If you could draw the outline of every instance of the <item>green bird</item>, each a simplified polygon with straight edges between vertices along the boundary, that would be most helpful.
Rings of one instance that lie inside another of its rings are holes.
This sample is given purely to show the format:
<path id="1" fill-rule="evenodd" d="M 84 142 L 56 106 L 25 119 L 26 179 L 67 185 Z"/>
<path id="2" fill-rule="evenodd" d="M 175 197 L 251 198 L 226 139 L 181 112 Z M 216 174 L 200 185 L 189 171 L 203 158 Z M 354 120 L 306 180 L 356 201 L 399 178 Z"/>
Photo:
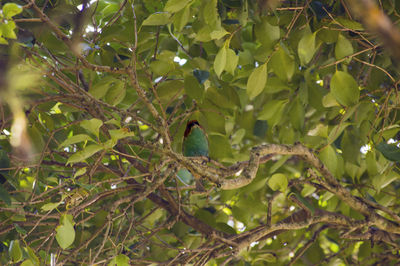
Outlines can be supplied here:
<path id="1" fill-rule="evenodd" d="M 197 157 L 202 156 L 209 157 L 209 149 L 208 138 L 206 133 L 197 120 L 192 120 L 187 122 L 186 128 L 184 133 L 183 144 L 182 143 L 183 155 L 186 157 Z M 196 183 L 196 191 L 205 191 L 200 179 L 200 178 L 195 175 Z"/>
<path id="2" fill-rule="evenodd" d="M 209 149 L 208 140 L 207 136 L 203 128 L 202 128 L 197 120 L 192 120 L 187 122 L 187 125 L 184 133 L 183 144 L 183 155 L 186 157 L 194 157 L 203 156 L 208 157 L 209 153 Z"/>

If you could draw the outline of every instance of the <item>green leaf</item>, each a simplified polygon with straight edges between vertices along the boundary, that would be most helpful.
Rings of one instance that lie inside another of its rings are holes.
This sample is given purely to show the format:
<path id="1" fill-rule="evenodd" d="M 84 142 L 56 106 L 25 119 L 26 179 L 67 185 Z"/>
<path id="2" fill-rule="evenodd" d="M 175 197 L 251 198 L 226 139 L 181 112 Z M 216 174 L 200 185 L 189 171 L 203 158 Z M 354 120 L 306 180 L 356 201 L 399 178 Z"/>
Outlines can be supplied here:
<path id="1" fill-rule="evenodd" d="M 110 104 L 115 106 L 116 105 L 120 103 L 125 97 L 126 93 L 126 88 L 123 82 L 119 80 L 118 80 L 112 84 L 107 91 L 106 95 L 105 96 L 105 101 Z"/>
<path id="2" fill-rule="evenodd" d="M 34 264 L 35 265 L 39 265 L 39 259 L 35 254 L 32 248 L 28 246 L 26 246 L 26 248 L 28 256 L 30 259 Z"/>
<path id="3" fill-rule="evenodd" d="M 213 103 L 217 106 L 224 108 L 233 108 L 234 106 L 234 104 L 226 97 L 227 95 L 223 93 L 221 89 L 218 89 L 214 87 L 209 87 L 206 92 L 206 96 L 205 98 L 209 100 L 209 101 Z"/>
<path id="4" fill-rule="evenodd" d="M 187 95 L 193 99 L 194 99 L 200 102 L 202 101 L 204 93 L 204 88 L 198 81 L 194 76 L 190 75 L 186 75 L 184 79 L 184 88 Z"/>
<path id="5" fill-rule="evenodd" d="M 69 247 L 73 242 L 75 238 L 75 231 L 73 226 L 74 224 L 73 220 L 72 215 L 67 214 L 63 214 L 60 218 L 60 224 L 56 229 L 56 239 L 61 248 L 65 249 Z"/>
<path id="6" fill-rule="evenodd" d="M 225 28 L 219 27 L 218 29 L 211 32 L 210 35 L 211 39 L 214 40 L 218 40 L 225 36 L 226 35 L 230 33 L 228 32 L 224 29 Z"/>
<path id="7" fill-rule="evenodd" d="M 267 65 L 266 63 L 256 68 L 255 68 L 248 78 L 246 89 L 247 91 L 247 95 L 248 95 L 250 99 L 254 99 L 257 96 L 263 91 L 265 86 L 267 82 Z"/>
<path id="8" fill-rule="evenodd" d="M 398 162 L 400 161 L 400 148 L 396 147 L 398 146 L 394 144 L 389 144 L 385 142 L 380 142 L 376 147 L 377 150 L 380 151 L 385 158 L 391 161 Z"/>
<path id="9" fill-rule="evenodd" d="M 157 86 L 157 93 L 162 103 L 169 103 L 171 100 L 171 98 L 178 96 L 182 94 L 182 90 L 184 87 L 184 81 L 172 80 L 171 81 L 167 81 L 163 82 Z"/>
<path id="10" fill-rule="evenodd" d="M 16 39 L 17 37 L 14 31 L 14 30 L 16 27 L 15 22 L 13 21 L 7 21 L 9 22 L 0 24 L 0 31 L 2 34 L 2 36 L 11 39 Z"/>
<path id="11" fill-rule="evenodd" d="M 196 41 L 203 42 L 207 42 L 211 40 L 211 35 L 210 37 L 211 30 L 209 26 L 207 25 L 201 28 L 201 29 L 197 31 L 196 36 Z"/>
<path id="12" fill-rule="evenodd" d="M 111 262 L 107 265 L 110 266 L 127 266 L 131 265 L 129 263 L 130 260 L 129 257 L 123 254 L 119 254 L 111 260 Z"/>
<path id="13" fill-rule="evenodd" d="M 87 167 L 83 167 L 81 168 L 77 171 L 76 172 L 73 177 L 75 178 L 83 175 L 87 172 Z"/>
<path id="14" fill-rule="evenodd" d="M 243 128 L 238 129 L 234 134 L 233 134 L 231 139 L 233 140 L 231 141 L 233 145 L 241 143 L 244 136 L 245 136 L 246 130 Z"/>
<path id="15" fill-rule="evenodd" d="M 315 208 L 307 199 L 302 196 L 302 194 L 295 192 L 290 193 L 296 197 L 296 199 L 297 199 L 307 207 L 310 211 L 312 215 L 315 213 Z M 290 196 L 289 194 L 288 198 Z"/>
<path id="16" fill-rule="evenodd" d="M 190 18 L 190 6 L 186 6 L 186 7 L 175 14 L 174 13 L 173 20 L 174 30 L 179 32 L 180 31 L 181 31 L 188 22 Z"/>
<path id="17" fill-rule="evenodd" d="M 68 158 L 66 165 L 71 164 L 78 162 L 82 162 L 104 148 L 103 146 L 96 144 L 92 144 L 87 146 L 82 150 L 77 152 Z"/>
<path id="18" fill-rule="evenodd" d="M 286 90 L 290 91 L 292 89 L 287 85 L 288 84 L 275 76 L 271 77 L 268 77 L 268 82 L 267 82 L 265 91 L 268 93 L 275 93 L 281 91 Z"/>
<path id="19" fill-rule="evenodd" d="M 105 76 L 107 77 L 102 77 L 99 81 L 89 88 L 89 93 L 94 97 L 97 99 L 99 99 L 105 96 L 111 86 L 112 82 L 116 82 L 120 81 L 111 76 Z"/>
<path id="20" fill-rule="evenodd" d="M 291 123 L 295 129 L 300 130 L 304 129 L 303 128 L 304 123 L 305 113 L 304 109 L 298 98 L 296 98 L 296 99 L 293 103 L 290 110 L 289 115 Z"/>
<path id="21" fill-rule="evenodd" d="M 202 11 L 202 15 L 204 19 L 204 22 L 210 26 L 211 31 L 218 29 L 220 26 L 220 19 L 218 14 L 217 5 L 217 0 L 207 0 L 209 1 L 204 1 L 205 4 Z"/>
<path id="22" fill-rule="evenodd" d="M 191 0 L 168 0 L 164 8 L 164 11 L 168 12 L 173 13 L 177 12 L 186 7 L 187 5 Z"/>
<path id="23" fill-rule="evenodd" d="M 99 137 L 99 130 L 103 123 L 100 119 L 94 118 L 93 119 L 87 120 L 82 121 L 80 124 L 81 128 L 82 127 L 91 133 L 98 137 Z"/>
<path id="24" fill-rule="evenodd" d="M 340 105 L 337 101 L 335 97 L 334 97 L 332 93 L 331 94 L 330 92 L 325 95 L 324 96 L 322 100 L 322 105 L 327 108 L 336 106 L 340 106 Z"/>
<path id="25" fill-rule="evenodd" d="M 257 23 L 254 28 L 257 40 L 264 46 L 268 49 L 272 47 L 280 37 L 280 30 L 279 26 L 272 26 L 266 19 L 266 17 L 264 17 L 261 22 L 262 23 Z"/>
<path id="26" fill-rule="evenodd" d="M 208 125 L 208 130 L 209 128 L 210 132 L 217 132 L 223 135 L 226 133 L 225 126 L 225 118 L 223 115 L 212 112 L 207 112 L 207 111 L 202 114 L 204 115 Z"/>
<path id="27" fill-rule="evenodd" d="M 109 133 L 111 137 L 111 139 L 115 141 L 115 142 L 119 140 L 127 137 L 131 137 L 135 136 L 134 132 L 129 131 L 129 129 L 127 128 L 119 128 L 121 129 L 109 130 Z"/>
<path id="28" fill-rule="evenodd" d="M 392 171 L 391 172 L 383 174 L 379 174 L 374 177 L 373 176 L 372 183 L 373 187 L 378 191 L 378 193 L 384 188 L 393 182 L 400 179 L 400 175 L 399 174 Z"/>
<path id="29" fill-rule="evenodd" d="M 379 171 L 378 172 L 377 162 L 375 154 L 375 151 L 371 150 L 370 151 L 369 150 L 365 156 L 365 157 L 367 168 L 368 173 L 370 177 L 377 175 Z"/>
<path id="30" fill-rule="evenodd" d="M 343 36 L 344 35 L 339 34 L 338 39 L 335 46 L 335 56 L 337 60 L 341 59 L 345 57 L 353 54 L 354 52 L 351 42 Z"/>
<path id="31" fill-rule="evenodd" d="M 281 173 L 276 173 L 269 178 L 268 183 L 269 187 L 273 190 L 276 191 L 278 190 L 284 193 L 288 185 L 288 181 L 286 175 L 285 175 Z"/>
<path id="32" fill-rule="evenodd" d="M 14 226 L 16 230 L 19 234 L 26 235 L 27 233 L 27 231 L 17 224 L 14 224 Z"/>
<path id="33" fill-rule="evenodd" d="M 225 70 L 233 76 L 236 69 L 238 64 L 239 58 L 234 51 L 234 50 L 228 48 L 226 54 L 226 61 Z"/>
<path id="34" fill-rule="evenodd" d="M 46 211 L 50 211 L 58 207 L 61 203 L 62 202 L 50 203 L 52 202 L 44 204 L 41 208 L 41 210 Z"/>
<path id="35" fill-rule="evenodd" d="M 26 221 L 26 218 L 24 214 L 14 214 L 13 216 L 12 214 L 11 220 L 13 221 L 22 222 Z"/>
<path id="36" fill-rule="evenodd" d="M 186 185 L 187 185 L 191 184 L 194 180 L 194 178 L 192 174 L 186 168 L 182 168 L 177 172 L 177 176 L 180 180 L 180 181 Z"/>
<path id="37" fill-rule="evenodd" d="M 232 151 L 231 146 L 229 142 L 226 137 L 218 134 L 210 134 L 209 139 L 210 153 L 210 157 L 221 160 L 222 159 L 231 158 L 232 156 Z"/>
<path id="38" fill-rule="evenodd" d="M 12 261 L 15 263 L 19 262 L 22 258 L 22 251 L 20 245 L 19 240 L 13 240 L 10 242 L 9 251 L 9 256 L 10 256 Z"/>
<path id="39" fill-rule="evenodd" d="M 346 130 L 343 134 L 342 138 L 341 139 L 341 147 L 343 159 L 347 162 L 354 163 L 352 164 L 357 164 L 359 163 L 360 155 L 361 155 L 360 150 L 361 147 L 359 139 L 354 135 L 353 131 Z"/>
<path id="40" fill-rule="evenodd" d="M 2 10 L 5 17 L 5 18 L 10 19 L 14 16 L 22 12 L 23 10 L 20 6 L 14 3 L 7 3 L 3 6 Z"/>
<path id="41" fill-rule="evenodd" d="M 221 47 L 215 58 L 214 63 L 214 70 L 218 77 L 219 77 L 225 68 L 227 59 L 227 48 L 225 45 Z"/>
<path id="42" fill-rule="evenodd" d="M 255 258 L 254 262 L 258 262 L 256 263 L 258 264 L 263 261 L 268 262 L 265 264 L 272 263 L 276 263 L 277 259 L 277 255 L 275 253 L 271 252 L 265 252 L 267 253 L 260 254 Z M 264 265 L 264 263 L 261 263 L 261 265 Z"/>
<path id="43" fill-rule="evenodd" d="M 235 205 L 235 206 L 232 207 L 232 211 L 233 217 L 237 220 L 241 221 L 242 223 L 246 223 L 250 220 L 250 216 L 253 216 L 246 210 L 248 209 L 240 208 Z"/>
<path id="44" fill-rule="evenodd" d="M 301 192 L 301 194 L 304 198 L 305 197 L 309 196 L 316 191 L 316 188 L 313 186 L 308 184 L 304 184 L 303 188 Z"/>
<path id="45" fill-rule="evenodd" d="M 264 105 L 263 109 L 259 114 L 257 118 L 260 120 L 268 120 L 275 116 L 279 114 L 282 109 L 284 108 L 288 101 L 286 100 L 273 100 Z"/>
<path id="46" fill-rule="evenodd" d="M 2 33 L 1 26 L 0 28 L 0 44 L 2 44 L 7 45 L 8 43 L 9 42 L 5 39 L 1 37 Z"/>
<path id="47" fill-rule="evenodd" d="M 345 28 L 350 29 L 357 31 L 362 31 L 364 30 L 363 26 L 359 22 L 342 17 L 336 17 L 334 23 L 337 22 L 343 26 L 345 26 Z"/>
<path id="48" fill-rule="evenodd" d="M 86 141 L 91 141 L 95 142 L 89 135 L 83 134 L 77 134 L 79 135 L 75 135 L 68 138 L 63 142 L 59 145 L 59 148 L 67 146 L 73 144 Z"/>
<path id="49" fill-rule="evenodd" d="M 229 224 L 219 222 L 219 223 L 216 224 L 216 228 L 223 232 L 224 232 L 231 235 L 235 235 L 236 233 L 235 229 L 228 225 Z"/>
<path id="50" fill-rule="evenodd" d="M 334 142 L 342 133 L 351 123 L 345 122 L 343 124 L 343 122 L 333 127 L 330 131 L 327 139 L 327 143 L 330 144 Z"/>
<path id="51" fill-rule="evenodd" d="M 160 60 L 155 60 L 150 63 L 150 68 L 154 74 L 158 75 L 159 76 L 164 76 L 175 69 L 175 66 L 173 62 L 172 61 Z"/>
<path id="52" fill-rule="evenodd" d="M 208 210 L 204 209 L 198 209 L 195 214 L 195 217 L 208 224 L 214 227 L 216 226 L 216 222 L 214 216 L 213 218 L 213 214 Z"/>
<path id="53" fill-rule="evenodd" d="M 276 75 L 281 79 L 286 81 L 290 81 L 294 73 L 295 67 L 294 61 L 293 57 L 288 54 L 282 46 L 280 46 L 280 47 L 271 58 L 269 62 L 269 65 L 275 74 Z"/>
<path id="54" fill-rule="evenodd" d="M 359 100 L 360 92 L 358 88 L 358 84 L 351 75 L 345 72 L 341 71 L 336 71 L 331 80 L 330 86 L 331 88 L 331 92 L 336 99 L 339 103 L 345 106 L 351 106 L 357 104 Z"/>
<path id="55" fill-rule="evenodd" d="M 335 149 L 330 145 L 328 145 L 320 152 L 319 157 L 321 160 L 332 174 L 335 174 L 337 170 L 338 160 Z"/>
<path id="56" fill-rule="evenodd" d="M 300 59 L 301 65 L 306 65 L 312 59 L 314 54 L 316 51 L 315 42 L 316 36 L 316 32 L 314 33 L 306 32 L 300 40 L 298 46 L 298 55 Z"/>
<path id="57" fill-rule="evenodd" d="M 156 13 L 152 14 L 143 21 L 142 25 L 145 26 L 154 26 L 165 25 L 170 23 L 170 18 L 171 14 L 167 12 L 159 12 L 161 13 Z"/>
<path id="58" fill-rule="evenodd" d="M 28 260 L 30 259 L 26 260 L 20 264 L 22 265 L 20 266 L 34 266 L 39 264 L 35 264 L 31 261 L 33 260 Z"/>
<path id="59" fill-rule="evenodd" d="M 11 204 L 11 198 L 8 192 L 3 186 L 4 185 L 0 184 L 0 199 L 3 200 L 6 205 L 10 206 Z"/>

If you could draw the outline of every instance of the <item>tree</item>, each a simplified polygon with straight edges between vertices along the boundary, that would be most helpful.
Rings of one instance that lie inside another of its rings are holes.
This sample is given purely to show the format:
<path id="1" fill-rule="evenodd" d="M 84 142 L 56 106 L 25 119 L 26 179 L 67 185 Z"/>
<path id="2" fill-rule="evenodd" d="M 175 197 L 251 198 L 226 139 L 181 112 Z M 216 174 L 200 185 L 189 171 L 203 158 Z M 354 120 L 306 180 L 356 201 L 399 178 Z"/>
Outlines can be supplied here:
<path id="1" fill-rule="evenodd" d="M 168 0 L 158 1 L 72 0 L 60 1 L 2 1 L 0 17 L 0 167 L 1 171 L 0 202 L 0 260 L 2 264 L 77 264 L 146 265 L 151 263 L 211 265 L 230 264 L 273 265 L 356 264 L 392 265 L 399 262 L 400 206 L 399 140 L 398 49 L 398 28 L 394 23 L 400 16 L 400 4 L 396 1 L 358 1 Z M 208 134 L 210 157 L 183 157 L 182 140 L 188 120 L 198 120 Z M 201 177 L 206 193 L 196 191 L 193 176 Z"/>

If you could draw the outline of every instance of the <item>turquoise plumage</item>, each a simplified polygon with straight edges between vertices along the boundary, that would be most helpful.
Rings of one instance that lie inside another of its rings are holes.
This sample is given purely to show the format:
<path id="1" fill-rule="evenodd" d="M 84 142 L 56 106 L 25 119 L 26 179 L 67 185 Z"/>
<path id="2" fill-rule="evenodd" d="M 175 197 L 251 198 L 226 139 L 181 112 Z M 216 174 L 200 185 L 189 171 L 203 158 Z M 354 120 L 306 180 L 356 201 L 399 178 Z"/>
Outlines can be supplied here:
<path id="1" fill-rule="evenodd" d="M 204 156 L 208 157 L 209 153 L 209 148 L 207 136 L 204 131 L 196 120 L 188 121 L 184 135 L 183 144 L 183 155 L 186 157 L 191 157 Z"/>
<path id="2" fill-rule="evenodd" d="M 209 147 L 207 135 L 197 120 L 192 120 L 187 122 L 187 125 L 184 133 L 183 144 L 182 143 L 183 155 L 186 157 L 197 157 L 202 156 L 209 157 Z M 199 191 L 205 191 L 205 190 L 201 182 L 200 178 L 195 175 L 196 185 L 196 190 Z"/>

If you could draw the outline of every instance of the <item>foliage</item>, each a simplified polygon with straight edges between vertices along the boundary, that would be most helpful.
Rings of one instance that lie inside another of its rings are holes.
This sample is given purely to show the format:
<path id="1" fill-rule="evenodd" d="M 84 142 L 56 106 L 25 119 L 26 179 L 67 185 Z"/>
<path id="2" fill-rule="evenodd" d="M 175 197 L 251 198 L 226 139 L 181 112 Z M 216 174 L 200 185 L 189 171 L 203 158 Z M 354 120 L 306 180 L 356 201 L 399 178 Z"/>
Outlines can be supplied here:
<path id="1" fill-rule="evenodd" d="M 391 265 L 399 262 L 400 206 L 400 175 L 398 70 L 380 38 L 368 31 L 355 18 L 345 1 L 175 0 L 18 1 L 2 1 L 0 19 L 0 264 L 40 265 L 49 263 L 126 265 L 165 262 L 172 264 L 219 264 L 258 265 L 368 264 Z M 210 159 L 182 157 L 182 140 L 187 120 L 198 120 L 208 134 Z M 399 1 L 387 0 L 380 6 L 391 21 L 397 21 L 400 13 Z M 207 191 L 204 195 L 196 192 L 192 173 L 202 178 Z"/>

